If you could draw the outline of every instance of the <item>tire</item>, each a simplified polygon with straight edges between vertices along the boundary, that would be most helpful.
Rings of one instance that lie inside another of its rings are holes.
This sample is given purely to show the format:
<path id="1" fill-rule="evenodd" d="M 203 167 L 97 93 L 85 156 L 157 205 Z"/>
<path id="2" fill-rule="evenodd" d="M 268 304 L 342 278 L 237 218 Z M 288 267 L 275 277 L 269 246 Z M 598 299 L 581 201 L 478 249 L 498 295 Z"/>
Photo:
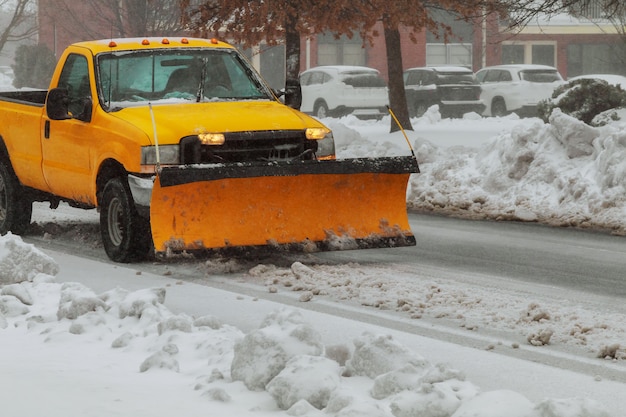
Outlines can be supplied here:
<path id="1" fill-rule="evenodd" d="M 4 235 L 9 232 L 19 235 L 24 234 L 28 229 L 30 225 L 32 213 L 32 201 L 24 197 L 24 191 L 17 178 L 10 167 L 5 160 L 0 160 L 0 234 Z"/>
<path id="2" fill-rule="evenodd" d="M 324 101 L 320 101 L 315 104 L 313 114 L 318 118 L 324 118 L 329 117 L 329 110 L 327 105 Z"/>
<path id="3" fill-rule="evenodd" d="M 123 179 L 118 177 L 108 181 L 103 190 L 100 206 L 100 226 L 102 239 L 105 251 L 112 261 L 125 263 L 147 259 L 152 240 L 150 233 L 149 221 L 138 214 L 127 182 Z"/>
<path id="4" fill-rule="evenodd" d="M 506 105 L 503 99 L 500 98 L 498 99 L 493 100 L 491 108 L 491 112 L 492 116 L 498 117 L 502 117 L 507 115 L 508 113 L 506 106 Z"/>

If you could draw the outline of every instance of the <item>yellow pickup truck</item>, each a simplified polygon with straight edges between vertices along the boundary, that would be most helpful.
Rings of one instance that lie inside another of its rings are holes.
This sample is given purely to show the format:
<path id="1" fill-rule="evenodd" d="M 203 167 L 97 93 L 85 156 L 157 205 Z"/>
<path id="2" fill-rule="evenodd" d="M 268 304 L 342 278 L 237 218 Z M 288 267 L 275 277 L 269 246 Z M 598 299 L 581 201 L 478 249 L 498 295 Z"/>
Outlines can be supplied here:
<path id="1" fill-rule="evenodd" d="M 29 227 L 33 201 L 49 201 L 53 209 L 63 200 L 76 207 L 99 209 L 102 239 L 106 253 L 113 261 L 126 262 L 143 259 L 151 253 L 276 246 L 309 250 L 343 249 L 356 247 L 393 246 L 415 244 L 406 216 L 405 193 L 409 174 L 418 171 L 417 163 L 410 157 L 336 160 L 332 132 L 319 121 L 282 103 L 247 61 L 230 45 L 214 39 L 176 38 L 150 38 L 142 39 L 114 39 L 76 43 L 64 50 L 47 91 L 24 90 L 0 93 L 0 232 L 26 233 Z M 297 85 L 288 90 L 285 102 L 299 102 Z"/>

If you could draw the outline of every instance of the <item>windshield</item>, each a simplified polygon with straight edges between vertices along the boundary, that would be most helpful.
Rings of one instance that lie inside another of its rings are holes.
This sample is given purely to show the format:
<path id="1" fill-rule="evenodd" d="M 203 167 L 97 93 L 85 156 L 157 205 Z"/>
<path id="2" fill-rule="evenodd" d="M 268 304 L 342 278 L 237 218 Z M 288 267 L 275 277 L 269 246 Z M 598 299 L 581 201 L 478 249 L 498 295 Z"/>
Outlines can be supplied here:
<path id="1" fill-rule="evenodd" d="M 540 83 L 550 83 L 563 80 L 560 75 L 556 70 L 524 70 L 520 72 L 520 78 L 526 81 Z"/>
<path id="2" fill-rule="evenodd" d="M 437 84 L 477 84 L 478 82 L 473 73 L 469 72 L 466 73 L 462 72 L 445 72 L 439 71 Z"/>
<path id="3" fill-rule="evenodd" d="M 103 107 L 112 111 L 127 107 L 156 102 L 194 101 L 199 102 L 233 100 L 274 99 L 256 74 L 241 58 L 234 50 L 199 49 L 157 49 L 159 50 L 115 52 L 97 55 L 97 66 L 99 85 L 99 98 Z"/>
<path id="4" fill-rule="evenodd" d="M 349 72 L 341 74 L 342 81 L 344 84 L 352 86 L 357 88 L 362 87 L 386 87 L 386 82 L 375 72 Z"/>

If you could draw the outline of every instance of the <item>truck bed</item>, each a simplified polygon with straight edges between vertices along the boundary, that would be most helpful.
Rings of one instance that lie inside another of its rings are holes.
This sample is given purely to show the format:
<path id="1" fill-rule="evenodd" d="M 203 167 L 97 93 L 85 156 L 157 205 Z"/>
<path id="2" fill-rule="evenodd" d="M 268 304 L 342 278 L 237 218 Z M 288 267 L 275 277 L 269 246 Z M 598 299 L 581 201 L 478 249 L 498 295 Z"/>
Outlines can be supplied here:
<path id="1" fill-rule="evenodd" d="M 45 103 L 46 98 L 48 90 L 21 90 L 19 91 L 4 91 L 0 92 L 0 100 L 14 102 L 42 107 Z"/>

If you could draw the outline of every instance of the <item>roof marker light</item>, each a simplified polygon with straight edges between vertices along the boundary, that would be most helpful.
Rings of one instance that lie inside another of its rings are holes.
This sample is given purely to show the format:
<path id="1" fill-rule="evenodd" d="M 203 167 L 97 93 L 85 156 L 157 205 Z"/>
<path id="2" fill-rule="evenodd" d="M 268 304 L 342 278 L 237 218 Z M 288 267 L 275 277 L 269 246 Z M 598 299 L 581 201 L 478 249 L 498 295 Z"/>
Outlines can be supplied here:
<path id="1" fill-rule="evenodd" d="M 219 43 L 217 39 L 215 38 L 211 38 L 210 41 L 212 44 L 217 44 Z"/>
<path id="2" fill-rule="evenodd" d="M 163 38 L 161 42 L 162 44 L 166 45 L 170 44 L 170 43 L 169 39 L 165 38 Z"/>
<path id="3" fill-rule="evenodd" d="M 141 43 L 143 45 L 150 45 L 150 43 L 148 39 L 143 39 Z"/>
<path id="4" fill-rule="evenodd" d="M 182 38 L 181 41 L 182 44 L 188 44 L 189 42 L 190 41 L 186 38 Z"/>
<path id="5" fill-rule="evenodd" d="M 117 43 L 116 42 L 111 40 L 108 45 L 111 48 L 117 47 Z"/>

